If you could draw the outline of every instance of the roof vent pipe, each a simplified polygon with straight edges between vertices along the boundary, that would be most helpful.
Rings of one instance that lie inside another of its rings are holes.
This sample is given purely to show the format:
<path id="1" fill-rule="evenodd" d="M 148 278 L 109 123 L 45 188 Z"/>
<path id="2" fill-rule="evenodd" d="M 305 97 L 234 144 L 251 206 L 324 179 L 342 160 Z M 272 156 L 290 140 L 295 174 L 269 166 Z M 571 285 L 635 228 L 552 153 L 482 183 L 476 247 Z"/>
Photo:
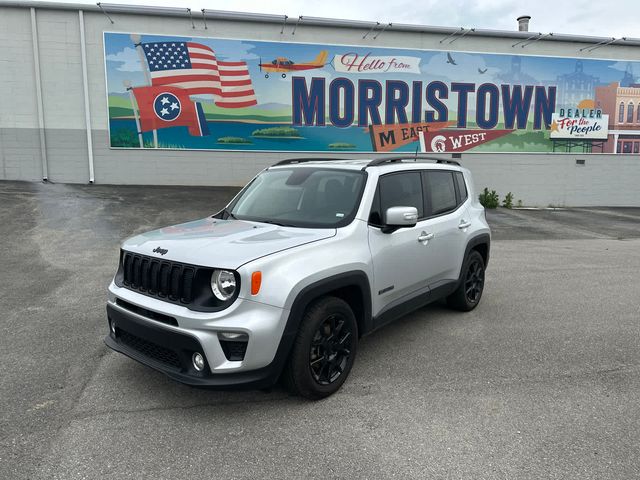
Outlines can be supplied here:
<path id="1" fill-rule="evenodd" d="M 529 22 L 531 18 L 531 16 L 525 15 L 517 18 L 518 23 L 519 31 L 529 31 Z"/>

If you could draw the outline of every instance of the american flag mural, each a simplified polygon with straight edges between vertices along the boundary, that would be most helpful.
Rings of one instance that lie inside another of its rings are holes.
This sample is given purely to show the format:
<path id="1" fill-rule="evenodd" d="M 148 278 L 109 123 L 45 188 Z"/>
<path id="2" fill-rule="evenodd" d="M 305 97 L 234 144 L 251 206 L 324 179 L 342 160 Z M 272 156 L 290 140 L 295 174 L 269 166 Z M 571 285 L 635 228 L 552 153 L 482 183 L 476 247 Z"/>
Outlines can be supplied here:
<path id="1" fill-rule="evenodd" d="M 141 44 L 148 66 L 153 86 L 165 85 L 184 89 L 188 95 L 200 94 L 213 95 L 216 106 L 226 108 L 237 108 L 253 106 L 257 104 L 255 93 L 246 63 L 241 61 L 233 62 L 218 60 L 213 49 L 203 44 L 188 42 L 150 42 Z"/>

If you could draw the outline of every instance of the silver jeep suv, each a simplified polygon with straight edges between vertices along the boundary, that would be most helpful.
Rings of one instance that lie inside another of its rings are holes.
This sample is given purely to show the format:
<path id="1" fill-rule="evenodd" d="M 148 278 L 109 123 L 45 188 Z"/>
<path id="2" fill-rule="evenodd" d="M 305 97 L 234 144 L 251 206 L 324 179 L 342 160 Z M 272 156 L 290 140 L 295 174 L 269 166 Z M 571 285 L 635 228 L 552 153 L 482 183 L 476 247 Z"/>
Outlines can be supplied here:
<path id="1" fill-rule="evenodd" d="M 360 338 L 391 321 L 430 302 L 443 298 L 455 309 L 469 311 L 478 305 L 483 291 L 485 270 L 489 259 L 490 231 L 467 169 L 450 160 L 419 157 L 389 157 L 370 160 L 335 160 L 307 159 L 285 160 L 261 172 L 221 211 L 211 217 L 134 236 L 122 244 L 118 271 L 109 288 L 107 309 L 109 332 L 105 340 L 108 346 L 179 381 L 196 386 L 270 388 L 280 377 L 292 392 L 314 400 L 332 394 L 344 383 L 354 362 Z"/>

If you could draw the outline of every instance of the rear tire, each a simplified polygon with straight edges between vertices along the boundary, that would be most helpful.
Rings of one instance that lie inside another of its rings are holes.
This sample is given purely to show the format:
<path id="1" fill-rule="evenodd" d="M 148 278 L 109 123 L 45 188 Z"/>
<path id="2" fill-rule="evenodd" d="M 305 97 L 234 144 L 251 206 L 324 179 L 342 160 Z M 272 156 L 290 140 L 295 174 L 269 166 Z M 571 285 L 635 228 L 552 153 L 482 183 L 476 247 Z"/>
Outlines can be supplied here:
<path id="1" fill-rule="evenodd" d="M 296 336 L 288 362 L 282 377 L 285 385 L 291 393 L 315 400 L 326 397 L 336 392 L 345 381 L 355 360 L 358 337 L 357 326 L 354 314 L 346 302 L 336 297 L 323 297 L 307 308 Z"/>
<path id="2" fill-rule="evenodd" d="M 471 311 L 477 306 L 481 299 L 484 285 L 485 275 L 485 264 L 482 256 L 477 250 L 472 250 L 467 257 L 464 262 L 460 277 L 460 283 L 456 290 L 446 299 L 449 306 L 457 310 L 464 311 Z"/>

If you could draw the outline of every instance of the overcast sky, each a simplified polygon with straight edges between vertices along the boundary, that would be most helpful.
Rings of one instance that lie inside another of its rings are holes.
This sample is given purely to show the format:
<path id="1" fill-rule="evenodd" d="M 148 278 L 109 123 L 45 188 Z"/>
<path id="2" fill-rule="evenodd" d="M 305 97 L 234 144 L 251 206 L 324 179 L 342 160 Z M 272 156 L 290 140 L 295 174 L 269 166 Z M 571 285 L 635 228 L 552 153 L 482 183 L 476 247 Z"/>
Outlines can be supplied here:
<path id="1" fill-rule="evenodd" d="M 278 14 L 296 18 L 300 15 L 375 21 L 418 24 L 436 26 L 457 26 L 496 29 L 516 29 L 516 17 L 526 14 L 532 16 L 530 30 L 534 31 L 617 37 L 640 37 L 640 0 L 540 0 L 536 1 L 508 0 L 345 0 L 240 0 L 224 1 L 202 0 L 138 0 L 130 2 L 102 2 L 182 7 L 198 11 L 203 8 L 212 9 Z M 86 0 L 73 3 L 94 3 Z"/>

